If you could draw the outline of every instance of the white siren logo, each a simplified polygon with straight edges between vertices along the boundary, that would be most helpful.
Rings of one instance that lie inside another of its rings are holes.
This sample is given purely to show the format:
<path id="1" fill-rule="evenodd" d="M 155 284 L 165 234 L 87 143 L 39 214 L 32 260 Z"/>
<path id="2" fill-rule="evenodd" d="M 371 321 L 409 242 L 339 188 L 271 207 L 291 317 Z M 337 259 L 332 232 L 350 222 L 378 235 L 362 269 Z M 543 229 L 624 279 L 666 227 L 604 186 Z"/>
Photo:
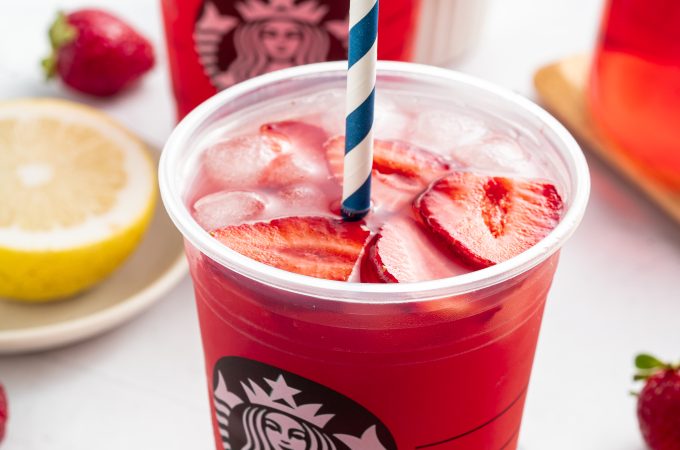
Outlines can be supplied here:
<path id="1" fill-rule="evenodd" d="M 205 73 L 217 89 L 222 89 L 255 76 L 292 66 L 332 60 L 346 59 L 346 50 L 348 30 L 347 13 L 348 1 L 330 0 L 206 0 L 197 18 L 193 35 L 195 48 Z"/>
<path id="2" fill-rule="evenodd" d="M 214 371 L 214 406 L 219 433 L 225 450 L 396 450 L 396 446 L 390 433 L 377 417 L 352 400 L 317 383 L 265 364 L 242 358 L 233 357 L 220 359 Z"/>

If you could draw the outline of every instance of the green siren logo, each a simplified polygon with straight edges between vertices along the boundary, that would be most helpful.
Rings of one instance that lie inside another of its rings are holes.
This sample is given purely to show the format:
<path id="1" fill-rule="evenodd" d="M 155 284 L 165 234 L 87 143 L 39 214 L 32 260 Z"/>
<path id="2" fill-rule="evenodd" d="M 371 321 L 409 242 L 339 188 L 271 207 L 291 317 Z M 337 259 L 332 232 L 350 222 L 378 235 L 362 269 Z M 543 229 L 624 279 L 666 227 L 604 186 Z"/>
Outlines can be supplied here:
<path id="1" fill-rule="evenodd" d="M 354 401 L 324 386 L 296 375 L 262 363 L 238 357 L 220 359 L 215 368 L 213 381 L 215 414 L 219 433 L 225 450 L 396 450 L 396 445 L 388 429 L 371 413 Z"/>

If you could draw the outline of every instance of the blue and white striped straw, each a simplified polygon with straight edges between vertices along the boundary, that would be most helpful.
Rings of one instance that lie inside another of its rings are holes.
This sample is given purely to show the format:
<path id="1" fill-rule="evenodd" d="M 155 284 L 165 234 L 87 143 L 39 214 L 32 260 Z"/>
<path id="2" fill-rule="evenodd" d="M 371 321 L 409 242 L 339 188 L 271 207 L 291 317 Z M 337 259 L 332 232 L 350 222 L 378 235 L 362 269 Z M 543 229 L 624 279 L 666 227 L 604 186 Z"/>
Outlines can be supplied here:
<path id="1" fill-rule="evenodd" d="M 373 158 L 373 132 L 376 74 L 379 0 L 351 0 L 349 20 L 349 67 L 347 80 L 346 119 L 346 138 L 344 164 L 342 215 L 347 220 L 360 220 L 370 211 L 371 177 Z"/>

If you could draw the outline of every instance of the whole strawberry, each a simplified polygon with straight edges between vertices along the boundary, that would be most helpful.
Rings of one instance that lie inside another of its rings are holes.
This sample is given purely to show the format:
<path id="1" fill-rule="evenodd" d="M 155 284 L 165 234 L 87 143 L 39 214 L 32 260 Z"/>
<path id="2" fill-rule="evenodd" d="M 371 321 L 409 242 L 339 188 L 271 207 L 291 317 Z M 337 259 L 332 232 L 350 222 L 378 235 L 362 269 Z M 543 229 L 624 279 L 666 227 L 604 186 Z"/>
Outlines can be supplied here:
<path id="1" fill-rule="evenodd" d="M 7 421 L 8 415 L 8 408 L 7 401 L 3 386 L 0 383 L 0 443 L 3 439 L 5 434 L 5 426 Z"/>
<path id="2" fill-rule="evenodd" d="M 84 9 L 66 15 L 60 12 L 49 30 L 49 36 L 52 48 L 52 54 L 42 62 L 48 78 L 59 76 L 65 84 L 76 90 L 92 95 L 104 97 L 114 95 L 131 84 L 152 68 L 155 62 L 153 49 L 149 41 L 127 24 L 118 18 L 105 11 L 94 9 Z"/>
<path id="3" fill-rule="evenodd" d="M 639 394 L 638 399 L 637 413 L 641 432 L 648 446 L 653 450 L 680 450 L 680 365 L 673 365 L 667 364 L 650 355 L 643 354 L 636 357 L 635 364 L 639 370 L 634 380 L 644 380 L 646 384 Z"/>

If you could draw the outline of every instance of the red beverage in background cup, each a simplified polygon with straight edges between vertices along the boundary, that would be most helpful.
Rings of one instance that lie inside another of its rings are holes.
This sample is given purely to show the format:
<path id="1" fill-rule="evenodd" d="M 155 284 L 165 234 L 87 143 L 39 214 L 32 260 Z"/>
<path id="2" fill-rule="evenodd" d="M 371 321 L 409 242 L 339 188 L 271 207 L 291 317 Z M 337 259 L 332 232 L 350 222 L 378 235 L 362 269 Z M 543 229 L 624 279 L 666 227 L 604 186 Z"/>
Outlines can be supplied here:
<path id="1" fill-rule="evenodd" d="M 304 64 L 347 59 L 347 43 L 349 0 L 161 0 L 173 87 L 180 119 L 200 103 L 218 91 L 241 81 L 278 69 Z M 379 58 L 383 60 L 412 61 L 431 64 L 447 64 L 473 44 L 480 31 L 486 0 L 389 0 L 380 4 L 380 35 Z"/>
<path id="2" fill-rule="evenodd" d="M 600 40 L 594 57 L 589 88 L 589 102 L 593 118 L 602 131 L 640 164 L 651 171 L 660 179 L 680 188 L 680 5 L 677 0 L 610 0 L 606 6 L 603 18 Z"/>
<path id="3" fill-rule="evenodd" d="M 584 212 L 589 185 L 587 168 L 577 143 L 557 121 L 532 103 L 516 95 L 450 71 L 403 63 L 379 63 L 377 90 L 386 99 L 408 99 L 415 123 L 420 115 L 434 120 L 429 107 L 447 105 L 453 110 L 474 111 L 507 132 L 503 135 L 517 144 L 513 149 L 533 149 L 527 157 L 557 186 L 565 205 L 562 220 L 548 236 L 520 255 L 495 266 L 449 278 L 405 284 L 372 284 L 348 283 L 312 278 L 265 266 L 227 248 L 205 231 L 192 217 L 191 206 L 205 181 L 199 171 L 203 150 L 218 139 L 257 127 L 271 115 L 285 121 L 310 108 L 328 112 L 338 105 L 328 93 L 345 89 L 346 63 L 339 62 L 293 68 L 259 77 L 229 89 L 203 104 L 180 123 L 166 145 L 160 166 L 161 191 L 169 214 L 184 235 L 197 300 L 217 449 L 266 448 L 382 449 L 421 448 L 469 450 L 515 448 L 545 301 L 557 263 L 559 249 L 573 232 Z M 403 126 L 380 127 L 380 117 L 398 117 L 378 101 L 376 139 Z M 460 140 L 479 129 L 463 120 L 457 133 Z M 480 134 L 468 137 L 491 147 L 500 137 Z M 523 164 L 514 153 L 506 161 L 508 170 Z M 434 128 L 427 136 L 412 135 L 437 145 Z M 482 161 L 490 171 L 498 170 L 488 158 Z M 450 138 L 453 128 L 443 129 Z M 256 189 L 257 182 L 243 187 Z"/>

